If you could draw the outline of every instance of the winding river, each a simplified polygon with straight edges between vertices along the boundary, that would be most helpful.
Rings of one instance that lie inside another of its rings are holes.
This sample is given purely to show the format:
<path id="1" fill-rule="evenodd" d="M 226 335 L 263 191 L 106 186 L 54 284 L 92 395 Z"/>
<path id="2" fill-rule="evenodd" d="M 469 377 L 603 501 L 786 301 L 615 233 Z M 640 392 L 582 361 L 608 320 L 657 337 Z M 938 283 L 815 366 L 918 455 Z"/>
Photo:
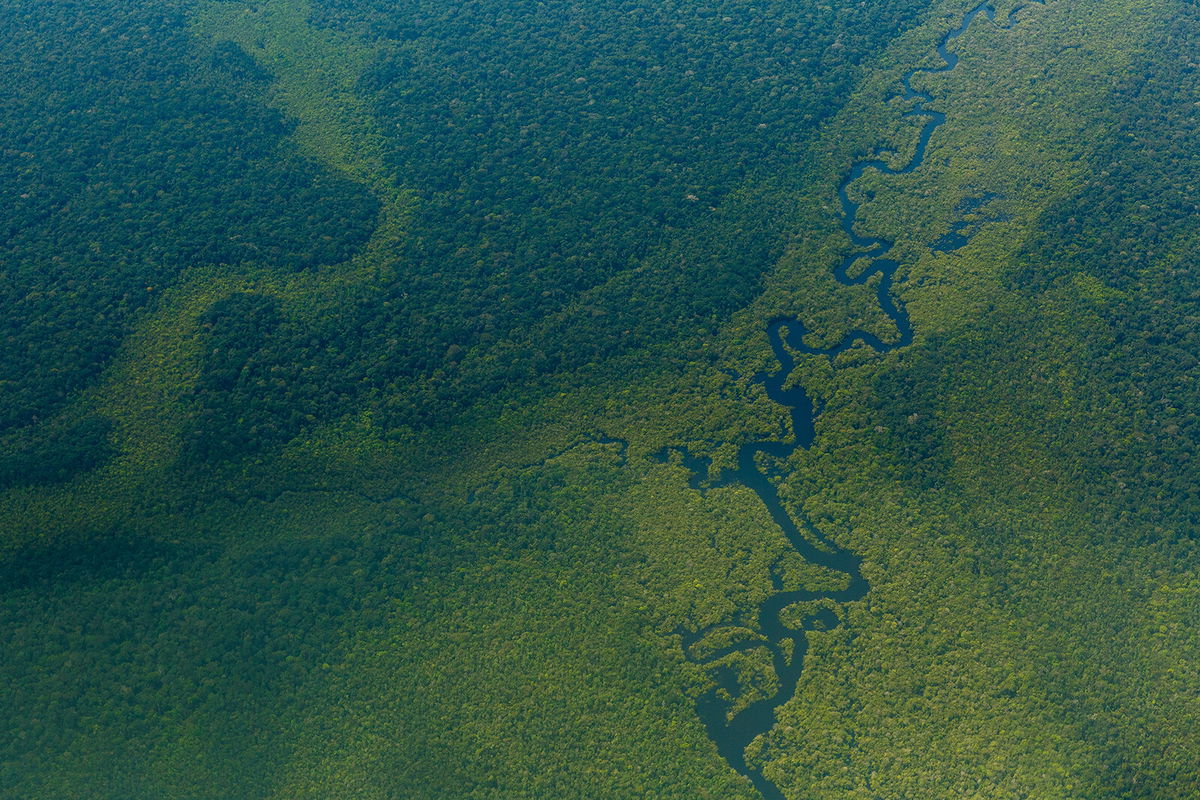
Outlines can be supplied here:
<path id="1" fill-rule="evenodd" d="M 807 650 L 807 631 L 833 628 L 841 622 L 830 606 L 864 599 L 870 587 L 861 570 L 861 558 L 827 539 L 810 523 L 793 519 L 759 461 L 760 454 L 783 462 L 797 449 L 813 445 L 816 410 L 804 387 L 786 388 L 798 354 L 833 357 L 860 342 L 882 354 L 911 344 L 914 331 L 902 303 L 892 296 L 892 284 L 900 263 L 887 257 L 895 242 L 856 230 L 859 205 L 851 197 L 851 186 L 870 171 L 887 176 L 910 174 L 924 163 L 929 142 L 947 115 L 928 107 L 934 96 L 912 85 L 917 76 L 949 72 L 957 66 L 960 57 L 949 48 L 980 16 L 1006 30 L 1019 22 L 1022 11 L 1045 0 L 1017 4 L 1001 22 L 990 0 L 986 0 L 967 11 L 957 26 L 942 35 L 935 48 L 942 65 L 911 70 L 901 78 L 899 91 L 887 100 L 898 98 L 914 104 L 903 116 L 923 120 L 913 155 L 900 167 L 890 167 L 882 149 L 853 164 L 837 187 L 842 227 L 854 248 L 834 269 L 835 279 L 846 285 L 862 285 L 878 274 L 877 301 L 896 327 L 896 338 L 886 342 L 870 332 L 855 329 L 833 347 L 817 348 L 804 344 L 805 328 L 792 316 L 770 320 L 765 333 L 780 368 L 755 375 L 752 380 L 762 385 L 770 399 L 788 410 L 793 434 L 792 441 L 750 441 L 739 448 L 736 468 L 712 477 L 709 458 L 694 456 L 683 447 L 669 448 L 658 455 L 664 461 L 675 451 L 692 474 L 689 484 L 699 490 L 739 484 L 755 492 L 792 548 L 808 561 L 847 576 L 845 587 L 834 591 L 784 590 L 780 575 L 773 575 L 774 591 L 758 608 L 756 631 L 723 625 L 732 643 L 710 648 L 704 643 L 723 626 L 698 631 L 679 630 L 685 655 L 693 662 L 709 666 L 715 685 L 697 699 L 697 712 L 722 757 L 738 772 L 748 778 L 765 800 L 785 800 L 782 791 L 745 757 L 749 745 L 776 725 L 776 709 L 794 697 Z M 774 693 L 743 704 L 736 702 L 743 689 L 728 656 L 766 648 L 778 687 Z M 809 603 L 808 613 L 791 626 L 783 618 L 788 607 Z"/>

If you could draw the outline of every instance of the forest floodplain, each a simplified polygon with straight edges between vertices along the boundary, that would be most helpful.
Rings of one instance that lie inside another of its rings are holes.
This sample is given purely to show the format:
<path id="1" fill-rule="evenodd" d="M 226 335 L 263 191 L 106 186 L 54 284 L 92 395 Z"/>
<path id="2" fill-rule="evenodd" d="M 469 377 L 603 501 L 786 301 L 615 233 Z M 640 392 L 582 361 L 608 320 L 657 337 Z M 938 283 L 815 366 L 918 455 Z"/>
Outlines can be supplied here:
<path id="1" fill-rule="evenodd" d="M 791 697 L 743 756 L 785 798 L 1188 798 L 1200 792 L 1198 492 L 1196 189 L 1199 14 L 1173 0 L 1053 0 L 1008 29 L 980 18 L 953 41 L 957 67 L 913 79 L 945 120 L 929 139 L 921 168 L 902 175 L 865 172 L 851 187 L 860 233 L 893 241 L 890 295 L 912 322 L 912 344 L 880 353 L 862 345 L 820 356 L 855 330 L 896 341 L 877 281 L 847 287 L 833 273 L 849 249 L 837 187 L 853 163 L 877 154 L 903 164 L 922 128 L 896 90 L 906 72 L 938 66 L 934 47 L 976 4 L 887 0 L 870 9 L 775 2 L 571 4 L 354 0 L 2 2 L 0 40 L 13 76 L 0 184 L 7 205 L 0 295 L 9 323 L 0 376 L 0 627 L 4 633 L 0 795 L 19 797 L 745 797 L 763 796 L 710 739 L 695 702 L 718 693 L 736 711 L 780 688 L 762 648 L 728 656 L 737 690 L 697 660 L 683 632 L 722 628 L 709 653 L 760 636 L 754 611 L 782 588 L 839 593 L 848 577 L 799 555 L 751 487 L 722 481 L 747 443 L 793 441 L 792 419 L 753 376 L 780 368 L 765 331 L 772 320 L 792 318 L 807 331 L 783 390 L 803 389 L 814 405 L 812 445 L 754 459 L 784 510 L 860 560 L 866 595 L 823 608 L 837 619 L 804 632 L 804 664 Z M 932 247 L 984 196 L 989 220 L 952 251 Z M 708 459 L 705 484 L 679 455 Z M 1017 4 L 994 4 L 1002 23 Z"/>

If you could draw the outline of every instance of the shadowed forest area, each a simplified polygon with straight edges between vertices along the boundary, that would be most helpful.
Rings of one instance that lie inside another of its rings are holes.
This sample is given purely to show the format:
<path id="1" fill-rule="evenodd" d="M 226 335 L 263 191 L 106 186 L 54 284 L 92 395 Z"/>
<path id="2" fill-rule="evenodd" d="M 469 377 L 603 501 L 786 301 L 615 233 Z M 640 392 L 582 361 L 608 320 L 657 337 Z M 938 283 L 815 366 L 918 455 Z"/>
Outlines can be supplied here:
<path id="1" fill-rule="evenodd" d="M 1180 0 L 873 0 L 869 3 L 792 0 L 503 0 L 0 0 L 0 355 L 0 798 L 712 798 L 1157 800 L 1200 796 L 1200 263 L 1200 10 Z"/>

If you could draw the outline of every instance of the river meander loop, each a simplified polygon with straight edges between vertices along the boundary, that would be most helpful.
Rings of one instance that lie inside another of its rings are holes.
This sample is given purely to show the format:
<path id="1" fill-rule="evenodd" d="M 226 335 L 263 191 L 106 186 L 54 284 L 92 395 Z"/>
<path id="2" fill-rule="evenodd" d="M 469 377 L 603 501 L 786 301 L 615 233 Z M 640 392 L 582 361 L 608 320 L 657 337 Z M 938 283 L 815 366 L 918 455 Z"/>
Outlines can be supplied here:
<path id="1" fill-rule="evenodd" d="M 685 655 L 695 663 L 709 665 L 715 686 L 697 698 L 697 713 L 722 757 L 738 772 L 748 778 L 765 800 L 785 800 L 783 793 L 757 766 L 746 762 L 746 748 L 776 725 L 776 709 L 794 697 L 807 650 L 807 632 L 841 624 L 829 605 L 863 600 L 870 588 L 861 571 L 861 557 L 831 542 L 806 520 L 796 521 L 784 506 L 776 488 L 758 463 L 761 454 L 783 462 L 798 448 L 812 447 L 816 410 L 803 386 L 786 387 L 796 364 L 794 353 L 831 358 L 860 342 L 881 354 L 905 347 L 913 341 L 913 328 L 904 307 L 892 294 L 893 279 L 901 264 L 887 257 L 895 242 L 857 231 L 858 204 L 851 197 L 851 186 L 871 170 L 887 177 L 911 173 L 922 166 L 932 134 L 946 121 L 946 113 L 926 107 L 935 99 L 929 92 L 913 87 L 913 80 L 923 74 L 945 73 L 957 68 L 959 57 L 949 46 L 981 16 L 1004 30 L 1020 22 L 1019 13 L 1042 0 L 1019 4 L 999 23 L 991 0 L 986 0 L 964 13 L 959 25 L 942 35 L 935 48 L 942 65 L 911 70 L 902 77 L 896 97 L 914 104 L 903 116 L 923 120 L 913 154 L 902 166 L 891 167 L 880 150 L 852 165 L 837 187 L 842 227 L 853 248 L 832 271 L 836 279 L 845 286 L 862 285 L 878 274 L 877 301 L 895 325 L 896 335 L 890 342 L 862 329 L 850 331 L 839 343 L 825 349 L 804 344 L 806 330 L 795 317 L 777 317 L 768 323 L 766 333 L 779 370 L 756 374 L 752 380 L 762 385 L 770 399 L 788 410 L 793 434 L 791 441 L 751 441 L 740 446 L 736 469 L 709 475 L 710 459 L 691 455 L 684 447 L 669 448 L 658 455 L 664 461 L 673 450 L 693 473 L 689 485 L 699 490 L 739 484 L 753 490 L 793 549 L 808 561 L 846 575 L 846 587 L 835 591 L 783 590 L 779 576 L 774 577 L 775 591 L 759 606 L 755 633 L 730 636 L 732 643 L 712 648 L 703 642 L 721 626 L 697 631 L 679 630 Z M 737 706 L 742 687 L 728 656 L 761 648 L 767 652 L 778 684 L 775 693 Z M 809 613 L 790 627 L 782 617 L 785 608 L 808 603 Z"/>

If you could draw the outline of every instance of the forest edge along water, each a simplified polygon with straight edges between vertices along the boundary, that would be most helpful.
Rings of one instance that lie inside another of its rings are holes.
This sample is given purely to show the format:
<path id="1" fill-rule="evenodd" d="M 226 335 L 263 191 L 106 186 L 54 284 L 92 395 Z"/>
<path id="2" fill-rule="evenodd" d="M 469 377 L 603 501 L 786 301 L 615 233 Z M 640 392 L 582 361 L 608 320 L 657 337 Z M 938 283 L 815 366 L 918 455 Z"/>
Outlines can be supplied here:
<path id="1" fill-rule="evenodd" d="M 988 0 L 967 10 L 958 26 L 943 34 L 935 47 L 942 66 L 912 69 L 901 78 L 899 91 L 884 102 L 898 98 L 915 104 L 903 117 L 924 119 L 912 157 L 903 166 L 892 168 L 883 157 L 887 151 L 878 148 L 871 157 L 853 163 L 837 189 L 841 210 L 841 225 L 854 249 L 834 268 L 834 277 L 845 286 L 862 285 L 878 274 L 877 300 L 896 328 L 897 336 L 889 343 L 862 329 L 851 330 L 841 341 L 827 349 L 805 345 L 806 328 L 794 317 L 780 316 L 768 322 L 766 333 L 779 369 L 754 375 L 751 382 L 763 385 L 769 399 L 789 410 L 793 441 L 751 441 L 739 447 L 736 469 L 710 475 L 711 459 L 693 455 L 684 447 L 670 447 L 657 452 L 656 459 L 666 462 L 673 452 L 692 473 L 688 484 L 697 491 L 734 485 L 746 486 L 756 494 L 795 552 L 810 562 L 846 575 L 846 587 L 835 591 L 783 590 L 781 578 L 773 572 L 774 592 L 758 608 L 758 632 L 752 637 L 698 654 L 695 647 L 723 625 L 697 631 L 677 630 L 686 657 L 694 663 L 710 666 L 715 685 L 697 699 L 696 711 L 721 756 L 739 773 L 748 779 L 765 800 L 784 800 L 783 792 L 756 767 L 747 763 L 746 750 L 756 738 L 770 731 L 776 723 L 775 710 L 794 697 L 807 651 L 807 631 L 837 627 L 841 621 L 828 604 L 862 601 L 871 587 L 861 571 L 862 558 L 830 541 L 807 520 L 796 521 L 784 506 L 777 489 L 757 463 L 759 454 L 785 461 L 797 448 L 808 449 L 814 441 L 817 410 L 803 387 L 785 388 L 796 363 L 794 353 L 832 358 L 860 341 L 881 355 L 912 343 L 914 330 L 902 303 L 891 295 L 893 282 L 900 263 L 886 257 L 895 243 L 884 238 L 861 234 L 855 229 L 860 205 L 851 198 L 850 187 L 870 170 L 886 176 L 907 175 L 923 165 L 932 134 L 946 121 L 946 114 L 927 107 L 934 95 L 912 86 L 917 75 L 949 72 L 959 64 L 959 56 L 949 47 L 981 15 L 1004 30 L 1018 24 L 1021 12 L 1046 0 L 1017 4 L 1000 23 L 994 5 Z M 761 648 L 769 652 L 778 687 L 775 693 L 761 698 L 730 714 L 739 690 L 737 671 L 725 659 L 733 654 Z M 782 618 L 784 610 L 802 603 L 814 604 L 796 627 L 789 627 Z M 854 269 L 865 260 L 866 268 Z"/>

